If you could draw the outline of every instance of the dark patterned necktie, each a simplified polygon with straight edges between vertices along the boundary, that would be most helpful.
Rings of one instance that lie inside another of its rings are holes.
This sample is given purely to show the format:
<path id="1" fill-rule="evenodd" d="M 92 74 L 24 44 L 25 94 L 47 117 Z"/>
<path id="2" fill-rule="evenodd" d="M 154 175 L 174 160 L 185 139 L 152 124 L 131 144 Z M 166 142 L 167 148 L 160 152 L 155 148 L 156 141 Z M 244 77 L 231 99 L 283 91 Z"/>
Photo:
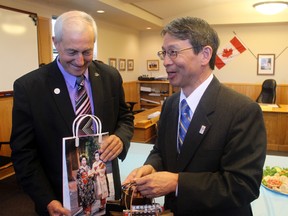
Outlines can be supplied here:
<path id="1" fill-rule="evenodd" d="M 181 114 L 179 124 L 178 141 L 178 152 L 179 154 L 184 141 L 188 128 L 191 121 L 190 113 L 190 109 L 185 99 L 184 98 L 181 102 Z"/>
<path id="2" fill-rule="evenodd" d="M 76 81 L 77 91 L 76 89 L 75 100 L 75 112 L 76 116 L 78 116 L 84 114 L 91 114 L 91 107 L 89 98 L 84 85 L 85 81 L 84 80 L 84 75 L 77 77 Z M 92 126 L 92 119 L 87 117 L 81 123 L 79 127 L 82 131 L 83 132 L 79 134 L 89 134 L 93 133 Z"/>

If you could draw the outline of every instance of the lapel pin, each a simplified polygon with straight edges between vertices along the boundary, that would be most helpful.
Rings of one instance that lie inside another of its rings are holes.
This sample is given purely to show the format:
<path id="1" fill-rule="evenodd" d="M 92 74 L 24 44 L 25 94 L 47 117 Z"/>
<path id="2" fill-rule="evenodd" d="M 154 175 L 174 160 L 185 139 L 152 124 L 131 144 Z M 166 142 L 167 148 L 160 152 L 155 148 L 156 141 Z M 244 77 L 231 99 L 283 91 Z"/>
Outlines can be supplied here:
<path id="1" fill-rule="evenodd" d="M 94 74 L 96 77 L 99 76 L 99 73 L 95 72 L 95 74 Z"/>
<path id="2" fill-rule="evenodd" d="M 207 126 L 202 125 L 199 131 L 200 134 L 204 134 L 206 127 Z"/>
<path id="3" fill-rule="evenodd" d="M 55 88 L 54 91 L 54 92 L 56 95 L 60 94 L 60 89 L 59 88 Z"/>

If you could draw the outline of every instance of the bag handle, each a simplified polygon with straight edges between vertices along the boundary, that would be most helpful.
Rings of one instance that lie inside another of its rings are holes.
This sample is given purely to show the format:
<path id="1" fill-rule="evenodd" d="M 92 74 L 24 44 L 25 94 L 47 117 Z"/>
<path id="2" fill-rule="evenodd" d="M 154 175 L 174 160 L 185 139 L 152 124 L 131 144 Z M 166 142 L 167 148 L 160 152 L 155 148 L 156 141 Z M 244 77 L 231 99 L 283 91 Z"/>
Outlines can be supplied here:
<path id="1" fill-rule="evenodd" d="M 136 212 L 137 216 L 139 212 L 140 215 L 148 215 L 159 216 L 162 211 L 162 209 L 160 205 L 156 203 L 155 204 L 154 198 L 151 198 L 151 205 L 149 204 L 150 208 L 149 206 L 151 213 L 145 211 L 148 209 L 142 209 L 140 210 L 136 208 L 136 210 L 133 206 L 133 201 L 136 191 L 136 184 L 135 182 L 132 182 L 122 185 L 122 195 L 123 195 L 122 199 L 124 199 L 124 203 L 126 210 L 123 210 L 123 212 L 125 212 L 132 216 L 133 214 L 134 216 Z M 147 208 L 147 204 L 143 204 L 142 206 Z M 126 200 L 129 199 L 130 197 L 130 200 Z"/>
<path id="2" fill-rule="evenodd" d="M 92 119 L 96 127 L 96 133 L 99 137 L 99 141 L 101 144 L 102 140 L 102 125 L 101 121 L 97 116 L 89 114 L 82 114 L 78 116 L 74 119 L 72 126 L 72 130 L 73 136 L 75 139 L 75 146 L 78 147 L 79 145 L 79 137 L 78 135 L 79 127 L 81 123 L 84 119 L 89 117 L 90 118 Z"/>

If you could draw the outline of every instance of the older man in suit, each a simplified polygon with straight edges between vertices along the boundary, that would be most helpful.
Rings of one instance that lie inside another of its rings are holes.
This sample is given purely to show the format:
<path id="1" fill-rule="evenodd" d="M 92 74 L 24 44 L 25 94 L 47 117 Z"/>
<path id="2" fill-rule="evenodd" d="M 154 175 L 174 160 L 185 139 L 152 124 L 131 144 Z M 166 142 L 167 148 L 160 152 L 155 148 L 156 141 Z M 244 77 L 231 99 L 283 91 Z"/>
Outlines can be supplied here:
<path id="1" fill-rule="evenodd" d="M 58 18 L 55 24 L 55 36 L 53 42 L 59 54 L 55 61 L 25 75 L 15 81 L 14 86 L 13 124 L 11 137 L 12 157 L 17 177 L 24 189 L 31 197 L 35 203 L 36 210 L 39 215 L 68 215 L 69 211 L 62 206 L 62 138 L 72 136 L 72 123 L 76 116 L 75 94 L 77 87 L 76 83 L 77 77 L 84 75 L 84 80 L 91 107 L 91 113 L 99 117 L 102 123 L 103 130 L 111 135 L 102 143 L 100 151 L 102 161 L 112 161 L 116 198 L 120 197 L 121 187 L 117 157 L 124 160 L 128 151 L 133 133 L 133 116 L 126 105 L 124 95 L 121 76 L 116 69 L 98 61 L 92 61 L 94 45 L 97 35 L 96 23 L 91 16 L 83 12 L 77 11 L 71 11 L 63 14 Z"/>
<path id="2" fill-rule="evenodd" d="M 217 34 L 204 20 L 190 17 L 186 17 L 173 20 L 161 31 L 164 39 L 162 50 L 158 54 L 163 61 L 170 83 L 174 86 L 180 87 L 181 91 L 168 98 L 163 105 L 158 128 L 158 140 L 143 166 L 132 171 L 124 183 L 134 182 L 138 191 L 145 197 L 156 197 L 165 195 L 165 207 L 171 209 L 175 215 L 200 216 L 247 216 L 252 215 L 250 203 L 258 197 L 266 151 L 266 133 L 261 109 L 257 103 L 246 97 L 222 85 L 212 73 L 219 41 Z"/>

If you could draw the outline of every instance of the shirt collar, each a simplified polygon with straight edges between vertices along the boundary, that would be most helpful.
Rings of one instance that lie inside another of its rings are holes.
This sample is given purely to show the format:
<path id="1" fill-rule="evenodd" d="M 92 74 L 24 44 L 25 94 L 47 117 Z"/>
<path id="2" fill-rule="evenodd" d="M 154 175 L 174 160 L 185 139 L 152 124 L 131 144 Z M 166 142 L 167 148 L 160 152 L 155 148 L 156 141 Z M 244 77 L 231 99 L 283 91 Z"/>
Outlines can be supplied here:
<path id="1" fill-rule="evenodd" d="M 180 104 L 183 99 L 186 99 L 187 102 L 189 107 L 193 114 L 194 113 L 197 107 L 200 100 L 208 86 L 212 80 L 213 78 L 213 74 L 209 74 L 211 75 L 200 85 L 186 98 L 186 97 L 181 89 L 179 105 L 179 110 L 180 108 Z"/>
<path id="2" fill-rule="evenodd" d="M 59 68 L 67 84 L 72 88 L 74 88 L 76 85 L 76 76 L 73 75 L 69 73 L 64 69 L 59 60 L 59 56 L 57 56 L 57 61 L 56 61 Z M 88 72 L 88 68 L 87 68 L 83 75 L 84 75 L 85 79 L 88 80 L 89 80 Z"/>

